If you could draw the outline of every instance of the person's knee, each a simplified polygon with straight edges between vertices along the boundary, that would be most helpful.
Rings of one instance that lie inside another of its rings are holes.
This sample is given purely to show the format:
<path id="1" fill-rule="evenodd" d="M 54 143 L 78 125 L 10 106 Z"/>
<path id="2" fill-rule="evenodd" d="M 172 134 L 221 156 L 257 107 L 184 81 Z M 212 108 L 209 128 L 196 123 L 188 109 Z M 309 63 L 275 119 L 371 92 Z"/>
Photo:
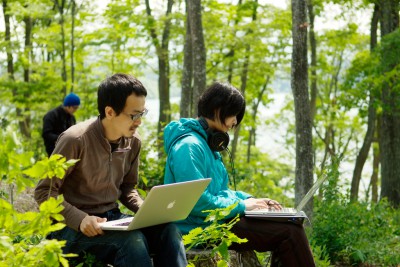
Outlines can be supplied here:
<path id="1" fill-rule="evenodd" d="M 287 229 L 286 233 L 287 233 L 288 238 L 293 240 L 297 240 L 300 238 L 305 236 L 304 228 L 301 226 L 295 224 L 289 223 L 286 224 Z"/>
<path id="2" fill-rule="evenodd" d="M 162 233 L 162 239 L 167 241 L 168 240 L 174 242 L 181 242 L 182 238 L 182 235 L 178 227 L 174 224 L 166 224 L 164 229 Z"/>
<path id="3" fill-rule="evenodd" d="M 114 266 L 151 266 L 151 260 L 149 248 L 147 240 L 144 234 L 141 231 L 135 230 L 133 231 L 124 232 L 124 236 L 119 238 L 120 242 L 118 242 L 119 247 L 115 256 Z"/>
<path id="4" fill-rule="evenodd" d="M 182 235 L 179 229 L 175 224 L 171 223 L 170 224 L 166 224 L 163 232 L 167 235 L 171 236 L 175 236 L 176 237 L 181 238 Z"/>
<path id="5" fill-rule="evenodd" d="M 144 234 L 140 231 L 128 231 L 130 232 L 126 232 L 126 236 L 122 239 L 124 240 L 123 244 L 122 244 L 125 249 L 133 249 L 137 250 L 139 249 L 143 249 L 147 250 L 148 248 L 148 246 L 146 238 Z"/>

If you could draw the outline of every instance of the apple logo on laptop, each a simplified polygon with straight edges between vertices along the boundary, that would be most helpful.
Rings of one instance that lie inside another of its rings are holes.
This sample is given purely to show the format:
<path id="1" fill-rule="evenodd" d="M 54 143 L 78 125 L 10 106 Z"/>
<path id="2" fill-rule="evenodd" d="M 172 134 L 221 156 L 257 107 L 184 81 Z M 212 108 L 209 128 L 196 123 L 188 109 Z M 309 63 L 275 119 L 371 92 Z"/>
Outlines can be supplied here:
<path id="1" fill-rule="evenodd" d="M 167 205 L 167 209 L 172 209 L 173 208 L 175 204 L 175 200 L 171 202 Z"/>

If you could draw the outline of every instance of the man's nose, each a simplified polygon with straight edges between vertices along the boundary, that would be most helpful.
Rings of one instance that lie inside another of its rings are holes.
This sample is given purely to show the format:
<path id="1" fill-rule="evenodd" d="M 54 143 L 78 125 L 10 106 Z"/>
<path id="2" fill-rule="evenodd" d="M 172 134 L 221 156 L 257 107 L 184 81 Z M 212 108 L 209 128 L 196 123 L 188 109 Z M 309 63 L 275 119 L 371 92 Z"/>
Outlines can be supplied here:
<path id="1" fill-rule="evenodd" d="M 141 125 L 142 121 L 142 117 L 137 118 L 135 121 L 133 121 L 134 126 L 135 125 Z"/>

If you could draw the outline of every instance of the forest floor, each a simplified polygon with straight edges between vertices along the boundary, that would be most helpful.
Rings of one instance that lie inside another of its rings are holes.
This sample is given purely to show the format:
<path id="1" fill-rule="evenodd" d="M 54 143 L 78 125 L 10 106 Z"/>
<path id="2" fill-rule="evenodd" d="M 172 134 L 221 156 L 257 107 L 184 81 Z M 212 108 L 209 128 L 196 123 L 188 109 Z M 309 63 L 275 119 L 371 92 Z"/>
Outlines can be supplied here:
<path id="1" fill-rule="evenodd" d="M 11 204 L 13 205 L 14 209 L 20 213 L 23 213 L 31 211 L 38 211 L 38 206 L 35 200 L 34 199 L 34 188 L 30 188 L 22 192 L 18 193 L 16 191 L 14 186 L 8 185 L 0 182 L 0 196 L 5 199 Z"/>

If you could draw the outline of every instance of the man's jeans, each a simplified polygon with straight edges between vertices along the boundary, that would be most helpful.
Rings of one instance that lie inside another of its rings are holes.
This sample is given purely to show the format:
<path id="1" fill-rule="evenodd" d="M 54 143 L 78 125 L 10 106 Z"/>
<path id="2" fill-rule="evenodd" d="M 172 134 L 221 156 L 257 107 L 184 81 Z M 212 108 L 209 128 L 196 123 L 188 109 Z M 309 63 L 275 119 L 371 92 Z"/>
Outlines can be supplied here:
<path id="1" fill-rule="evenodd" d="M 50 234 L 49 238 L 68 241 L 63 250 L 64 253 L 70 253 L 81 254 L 84 252 L 92 254 L 99 260 L 111 264 L 116 267 L 133 266 L 143 267 L 152 266 L 170 266 L 182 267 L 187 265 L 186 255 L 179 229 L 173 224 L 164 224 L 131 231 L 104 231 L 105 235 L 100 235 L 93 237 L 89 237 L 68 227 L 56 232 Z M 106 217 L 108 221 L 128 217 L 127 215 L 123 214 L 117 209 L 101 214 L 95 214 L 100 217 Z M 151 256 L 154 259 L 152 264 Z"/>

